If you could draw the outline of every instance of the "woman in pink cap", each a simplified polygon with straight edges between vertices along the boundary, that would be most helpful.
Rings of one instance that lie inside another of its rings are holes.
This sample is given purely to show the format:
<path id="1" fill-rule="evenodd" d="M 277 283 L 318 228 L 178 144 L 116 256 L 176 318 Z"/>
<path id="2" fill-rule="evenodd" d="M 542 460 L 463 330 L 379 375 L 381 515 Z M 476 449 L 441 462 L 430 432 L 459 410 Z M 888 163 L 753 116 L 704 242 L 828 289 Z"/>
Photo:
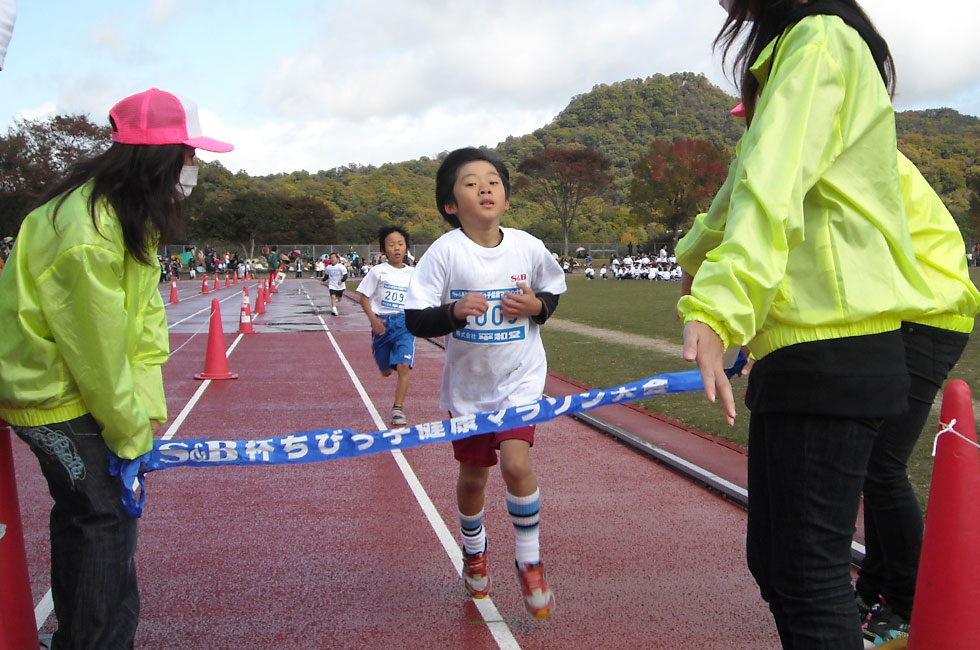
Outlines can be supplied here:
<path id="1" fill-rule="evenodd" d="M 134 561 L 138 522 L 123 510 L 121 480 L 109 476 L 108 451 L 122 459 L 138 459 L 151 450 L 154 433 L 168 418 L 160 368 L 170 355 L 166 318 L 158 287 L 157 245 L 179 232 L 183 217 L 183 201 L 196 183 L 195 148 L 227 153 L 233 146 L 202 136 L 195 105 L 156 88 L 123 99 L 110 110 L 113 144 L 103 154 L 77 162 L 62 181 L 50 188 L 24 220 L 0 282 L 0 321 L 10 324 L 0 341 L 0 414 L 36 455 L 54 501 L 50 519 L 52 592 L 58 626 L 51 648 L 132 648 L 138 622 L 139 600 Z"/>

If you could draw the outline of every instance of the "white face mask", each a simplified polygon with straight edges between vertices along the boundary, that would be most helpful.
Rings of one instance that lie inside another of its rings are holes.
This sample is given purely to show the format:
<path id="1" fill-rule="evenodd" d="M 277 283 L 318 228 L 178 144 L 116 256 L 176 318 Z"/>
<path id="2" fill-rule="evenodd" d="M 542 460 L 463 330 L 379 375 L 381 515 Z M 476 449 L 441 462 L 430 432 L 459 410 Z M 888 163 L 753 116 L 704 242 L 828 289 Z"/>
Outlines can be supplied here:
<path id="1" fill-rule="evenodd" d="M 184 165 L 181 170 L 177 186 L 177 190 L 183 198 L 187 198 L 191 193 L 197 183 L 199 168 L 197 165 Z"/>

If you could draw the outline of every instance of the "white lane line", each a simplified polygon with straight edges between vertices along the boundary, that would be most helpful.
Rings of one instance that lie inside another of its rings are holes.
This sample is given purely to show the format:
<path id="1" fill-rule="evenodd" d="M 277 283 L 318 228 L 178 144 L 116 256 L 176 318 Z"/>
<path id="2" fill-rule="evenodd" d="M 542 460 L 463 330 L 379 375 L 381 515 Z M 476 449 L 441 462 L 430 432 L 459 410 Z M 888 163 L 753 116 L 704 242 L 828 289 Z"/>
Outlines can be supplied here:
<path id="1" fill-rule="evenodd" d="M 462 551 L 408 462 L 400 450 L 393 450 L 391 453 L 403 476 L 448 556 L 457 574 L 461 577 L 462 567 Z M 520 646 L 490 597 L 480 599 L 472 599 L 499 647 L 503 650 L 520 650 Z M 348 373 L 365 406 L 369 412 L 378 430 L 386 429 L 386 425 L 328 327 L 319 314 L 317 316 L 338 356 Z M 307 293 L 312 305 L 316 305 Z"/>
<path id="2" fill-rule="evenodd" d="M 170 440 L 177 432 L 184 421 L 190 413 L 212 381 L 213 380 L 204 380 L 178 416 L 168 428 L 165 434 L 161 436 L 160 440 Z M 43 626 L 53 611 L 53 599 L 50 587 L 35 608 L 35 618 L 38 631 Z M 226 359 L 232 352 L 245 335 L 240 333 L 226 351 Z"/>
<path id="3" fill-rule="evenodd" d="M 35 617 L 37 629 L 40 630 L 47 619 L 53 611 L 53 599 L 51 589 L 49 589 L 35 608 Z"/>

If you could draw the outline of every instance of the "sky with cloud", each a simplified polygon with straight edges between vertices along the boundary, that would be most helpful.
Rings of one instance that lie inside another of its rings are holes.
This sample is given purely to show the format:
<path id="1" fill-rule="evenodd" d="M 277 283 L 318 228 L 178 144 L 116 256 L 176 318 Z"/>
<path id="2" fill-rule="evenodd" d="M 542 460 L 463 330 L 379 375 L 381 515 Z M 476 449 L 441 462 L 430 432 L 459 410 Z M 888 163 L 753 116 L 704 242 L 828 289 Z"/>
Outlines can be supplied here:
<path id="1" fill-rule="evenodd" d="M 408 0 L 95 0 L 19 0 L 17 19 L 0 78 L 0 125 L 68 113 L 86 113 L 102 124 L 112 104 L 126 95 L 154 86 L 191 98 L 199 104 L 205 134 L 236 144 L 235 152 L 200 156 L 255 175 L 306 169 L 311 172 L 353 163 L 374 165 L 430 156 L 465 145 L 495 145 L 509 135 L 521 136 L 549 123 L 573 98 L 598 84 L 684 71 L 703 73 L 715 84 L 734 94 L 711 44 L 725 16 L 715 0 L 500 0 L 490 3 Z M 980 41 L 975 3 L 964 0 L 863 0 L 862 4 L 891 46 L 898 73 L 898 110 L 947 107 L 980 117 Z"/>

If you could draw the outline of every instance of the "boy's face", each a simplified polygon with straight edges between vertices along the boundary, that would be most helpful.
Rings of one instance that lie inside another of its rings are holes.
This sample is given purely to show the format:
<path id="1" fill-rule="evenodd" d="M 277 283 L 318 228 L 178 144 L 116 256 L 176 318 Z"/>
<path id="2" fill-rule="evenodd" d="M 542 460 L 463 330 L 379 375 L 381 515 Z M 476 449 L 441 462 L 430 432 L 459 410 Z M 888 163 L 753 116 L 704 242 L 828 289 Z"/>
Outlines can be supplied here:
<path id="1" fill-rule="evenodd" d="M 404 238 L 399 232 L 392 232 L 384 239 L 384 251 L 389 263 L 398 266 L 403 262 L 407 246 Z"/>
<path id="2" fill-rule="evenodd" d="M 509 207 L 509 202 L 506 197 L 503 183 L 494 166 L 489 161 L 477 160 L 464 164 L 459 170 L 453 191 L 456 203 L 444 206 L 447 213 L 455 215 L 463 226 L 499 223 L 501 216 Z"/>

